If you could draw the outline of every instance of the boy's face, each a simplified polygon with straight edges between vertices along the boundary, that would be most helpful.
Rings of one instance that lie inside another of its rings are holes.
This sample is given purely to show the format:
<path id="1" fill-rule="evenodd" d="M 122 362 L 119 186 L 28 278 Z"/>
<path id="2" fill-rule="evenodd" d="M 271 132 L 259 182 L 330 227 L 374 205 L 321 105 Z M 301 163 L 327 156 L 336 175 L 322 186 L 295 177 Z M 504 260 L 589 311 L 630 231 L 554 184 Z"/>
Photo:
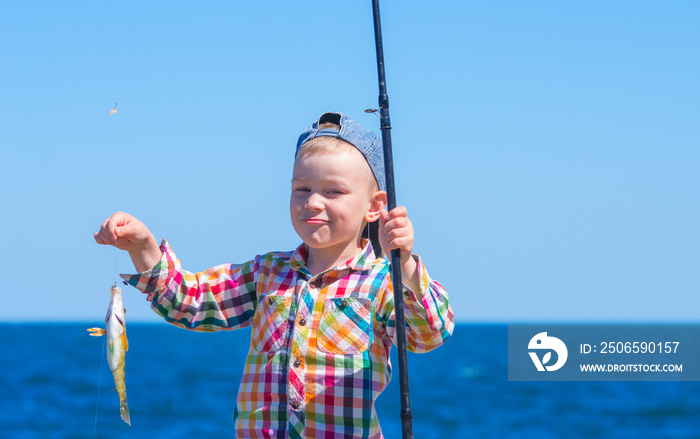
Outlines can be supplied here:
<path id="1" fill-rule="evenodd" d="M 311 153 L 297 159 L 294 165 L 290 203 L 290 212 L 294 229 L 310 249 L 320 250 L 335 253 L 339 256 L 347 254 L 354 255 L 361 247 L 361 235 L 366 221 L 376 219 L 380 206 L 375 202 L 376 194 L 371 194 L 370 183 L 374 178 L 369 167 L 361 153 L 353 147 L 336 151 L 321 153 Z"/>

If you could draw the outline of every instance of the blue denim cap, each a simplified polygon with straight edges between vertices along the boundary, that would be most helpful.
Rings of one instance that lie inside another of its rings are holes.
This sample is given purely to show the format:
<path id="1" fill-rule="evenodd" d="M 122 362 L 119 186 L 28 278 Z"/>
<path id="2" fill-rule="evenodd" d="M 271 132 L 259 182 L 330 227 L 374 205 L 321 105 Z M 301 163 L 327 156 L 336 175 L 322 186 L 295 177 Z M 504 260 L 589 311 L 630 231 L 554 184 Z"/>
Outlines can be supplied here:
<path id="1" fill-rule="evenodd" d="M 295 156 L 301 146 L 308 141 L 314 138 L 323 136 L 330 137 L 334 137 L 349 143 L 355 147 L 361 152 L 371 168 L 380 190 L 386 191 L 383 148 L 381 140 L 377 134 L 359 125 L 356 121 L 341 113 L 333 112 L 328 112 L 321 115 L 318 120 L 299 136 L 296 149 Z M 327 128 L 319 129 L 320 125 L 328 122 L 336 124 L 340 126 L 340 130 Z"/>

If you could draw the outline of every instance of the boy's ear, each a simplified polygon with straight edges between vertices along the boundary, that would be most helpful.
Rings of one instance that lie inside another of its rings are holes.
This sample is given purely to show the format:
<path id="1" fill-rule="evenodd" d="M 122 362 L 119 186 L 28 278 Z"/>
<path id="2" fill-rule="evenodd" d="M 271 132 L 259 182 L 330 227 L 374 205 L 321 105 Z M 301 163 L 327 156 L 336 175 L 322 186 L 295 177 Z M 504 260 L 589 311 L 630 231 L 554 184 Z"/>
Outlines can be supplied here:
<path id="1" fill-rule="evenodd" d="M 370 208 L 365 217 L 366 221 L 371 223 L 379 219 L 380 215 L 380 211 L 387 205 L 387 193 L 384 191 L 376 191 L 372 196 L 370 200 Z"/>

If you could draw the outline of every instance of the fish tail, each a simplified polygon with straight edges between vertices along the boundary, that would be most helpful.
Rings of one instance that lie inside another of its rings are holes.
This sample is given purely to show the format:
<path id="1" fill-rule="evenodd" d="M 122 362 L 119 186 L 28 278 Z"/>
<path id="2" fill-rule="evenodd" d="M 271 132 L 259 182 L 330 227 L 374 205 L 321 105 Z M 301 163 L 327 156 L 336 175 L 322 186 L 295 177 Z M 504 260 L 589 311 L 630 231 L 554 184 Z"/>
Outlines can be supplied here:
<path id="1" fill-rule="evenodd" d="M 128 406 L 126 400 L 125 400 L 120 403 L 120 407 L 121 417 L 128 425 L 131 425 L 130 418 L 130 414 Z"/>

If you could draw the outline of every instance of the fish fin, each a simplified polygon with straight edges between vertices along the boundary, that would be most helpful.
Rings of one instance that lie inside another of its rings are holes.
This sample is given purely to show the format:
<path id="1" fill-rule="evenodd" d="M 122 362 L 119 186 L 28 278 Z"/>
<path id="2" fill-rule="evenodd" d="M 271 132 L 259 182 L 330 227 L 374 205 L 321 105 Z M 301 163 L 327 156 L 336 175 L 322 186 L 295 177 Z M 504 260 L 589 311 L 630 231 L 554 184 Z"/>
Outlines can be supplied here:
<path id="1" fill-rule="evenodd" d="M 123 331 L 122 335 L 122 339 L 123 345 L 125 349 L 125 351 L 128 351 L 129 348 L 128 341 L 125 331 L 124 333 Z"/>
<path id="2" fill-rule="evenodd" d="M 106 329 L 94 327 L 93 328 L 89 328 L 86 330 L 90 332 L 89 336 L 101 336 L 106 335 L 107 332 Z"/>
<path id="3" fill-rule="evenodd" d="M 129 409 L 127 404 L 126 401 L 125 401 L 120 404 L 120 406 L 121 418 L 130 426 L 131 426 Z"/>

